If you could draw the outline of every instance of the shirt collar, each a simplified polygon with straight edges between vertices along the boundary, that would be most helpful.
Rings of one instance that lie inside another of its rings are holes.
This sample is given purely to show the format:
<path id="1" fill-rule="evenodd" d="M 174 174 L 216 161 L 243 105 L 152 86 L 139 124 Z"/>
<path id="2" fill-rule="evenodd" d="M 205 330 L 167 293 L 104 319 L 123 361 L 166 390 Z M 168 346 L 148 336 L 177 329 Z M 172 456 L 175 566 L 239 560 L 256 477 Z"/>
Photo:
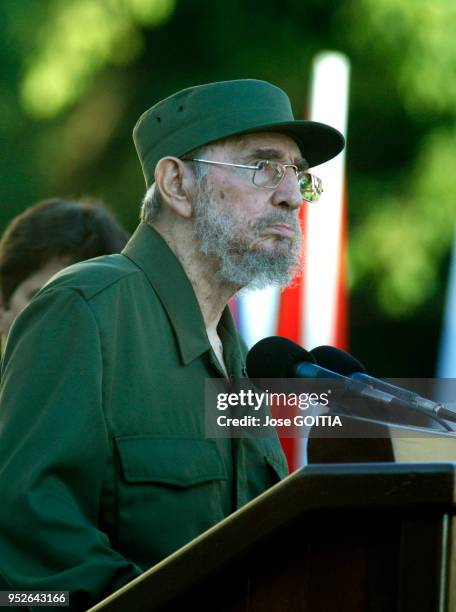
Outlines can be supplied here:
<path id="1" fill-rule="evenodd" d="M 146 275 L 167 313 L 176 335 L 182 361 L 185 365 L 211 348 L 201 311 L 192 285 L 179 261 L 160 234 L 153 227 L 141 222 L 122 252 L 127 257 L 137 265 Z M 228 308 L 226 306 L 221 319 L 221 328 L 231 350 L 239 350 L 238 335 Z"/>

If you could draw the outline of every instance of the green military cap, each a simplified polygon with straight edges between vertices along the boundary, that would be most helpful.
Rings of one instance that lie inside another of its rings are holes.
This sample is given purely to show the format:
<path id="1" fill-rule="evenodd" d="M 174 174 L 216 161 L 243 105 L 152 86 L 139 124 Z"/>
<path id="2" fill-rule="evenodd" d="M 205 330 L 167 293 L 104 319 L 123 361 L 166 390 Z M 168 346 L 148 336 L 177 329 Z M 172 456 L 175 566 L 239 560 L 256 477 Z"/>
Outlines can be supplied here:
<path id="1" fill-rule="evenodd" d="M 142 114 L 134 128 L 133 138 L 148 187 L 153 183 L 156 164 L 162 157 L 169 156 L 181 157 L 192 150 L 216 140 L 240 134 L 269 131 L 287 134 L 295 140 L 310 168 L 331 159 L 343 149 L 345 139 L 336 129 L 318 122 L 294 119 L 289 98 L 283 90 L 265 81 L 250 79 L 243 79 L 205 84 L 184 89 L 159 102 Z"/>

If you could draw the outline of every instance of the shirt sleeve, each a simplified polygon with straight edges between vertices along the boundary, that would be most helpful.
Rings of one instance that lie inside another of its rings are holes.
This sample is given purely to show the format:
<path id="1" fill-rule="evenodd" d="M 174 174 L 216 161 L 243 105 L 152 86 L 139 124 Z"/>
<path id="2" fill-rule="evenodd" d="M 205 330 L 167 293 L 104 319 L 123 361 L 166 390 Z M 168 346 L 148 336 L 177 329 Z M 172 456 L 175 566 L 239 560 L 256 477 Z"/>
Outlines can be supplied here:
<path id="1" fill-rule="evenodd" d="M 102 353 L 97 323 L 88 303 L 76 290 L 65 288 L 47 289 L 33 301 L 17 319 L 10 333 L 2 366 L 0 398 L 0 573 L 12 587 L 27 590 L 59 590 L 70 591 L 71 610 L 85 609 L 140 574 L 142 570 L 112 548 L 107 534 L 99 529 L 99 509 L 106 463 L 111 455 L 110 439 L 102 408 Z"/>

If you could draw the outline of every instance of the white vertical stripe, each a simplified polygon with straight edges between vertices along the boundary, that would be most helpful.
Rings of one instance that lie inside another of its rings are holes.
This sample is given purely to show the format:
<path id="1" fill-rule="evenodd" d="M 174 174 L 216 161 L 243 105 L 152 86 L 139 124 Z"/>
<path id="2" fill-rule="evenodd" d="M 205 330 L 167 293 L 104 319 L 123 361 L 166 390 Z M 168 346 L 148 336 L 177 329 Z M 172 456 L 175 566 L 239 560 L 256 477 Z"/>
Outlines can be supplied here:
<path id="1" fill-rule="evenodd" d="M 303 334 L 302 340 L 308 350 L 322 344 L 333 344 L 335 339 L 336 308 L 338 273 L 340 265 L 341 233 L 345 157 L 343 153 L 334 159 L 312 170 L 323 180 L 324 193 L 317 205 L 308 204 L 306 247 L 305 281 L 304 285 Z M 343 54 L 332 52 L 326 52 L 318 55 L 313 62 L 310 119 L 331 125 L 346 135 L 349 76 L 349 62 Z"/>
<path id="2" fill-rule="evenodd" d="M 456 378 L 456 231 L 455 233 L 450 270 L 447 288 L 446 300 L 439 355 L 437 371 L 437 376 L 443 378 Z"/>
<path id="3" fill-rule="evenodd" d="M 238 314 L 240 322 L 240 330 L 243 338 L 249 349 L 257 342 L 263 338 L 268 336 L 275 335 L 276 331 L 280 290 L 276 287 L 269 287 L 265 289 L 248 292 L 242 292 L 237 296 L 238 304 Z"/>

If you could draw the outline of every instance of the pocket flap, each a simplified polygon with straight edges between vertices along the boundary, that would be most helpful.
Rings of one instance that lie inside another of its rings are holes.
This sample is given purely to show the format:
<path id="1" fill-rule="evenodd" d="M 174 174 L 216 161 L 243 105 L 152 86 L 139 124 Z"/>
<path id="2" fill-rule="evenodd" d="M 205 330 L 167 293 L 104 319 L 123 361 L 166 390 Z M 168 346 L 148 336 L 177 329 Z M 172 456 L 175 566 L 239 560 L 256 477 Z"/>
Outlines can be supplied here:
<path id="1" fill-rule="evenodd" d="M 212 480 L 223 480 L 227 479 L 226 471 L 213 440 L 147 436 L 124 436 L 115 439 L 125 480 L 129 482 L 160 482 L 185 487 Z"/>

